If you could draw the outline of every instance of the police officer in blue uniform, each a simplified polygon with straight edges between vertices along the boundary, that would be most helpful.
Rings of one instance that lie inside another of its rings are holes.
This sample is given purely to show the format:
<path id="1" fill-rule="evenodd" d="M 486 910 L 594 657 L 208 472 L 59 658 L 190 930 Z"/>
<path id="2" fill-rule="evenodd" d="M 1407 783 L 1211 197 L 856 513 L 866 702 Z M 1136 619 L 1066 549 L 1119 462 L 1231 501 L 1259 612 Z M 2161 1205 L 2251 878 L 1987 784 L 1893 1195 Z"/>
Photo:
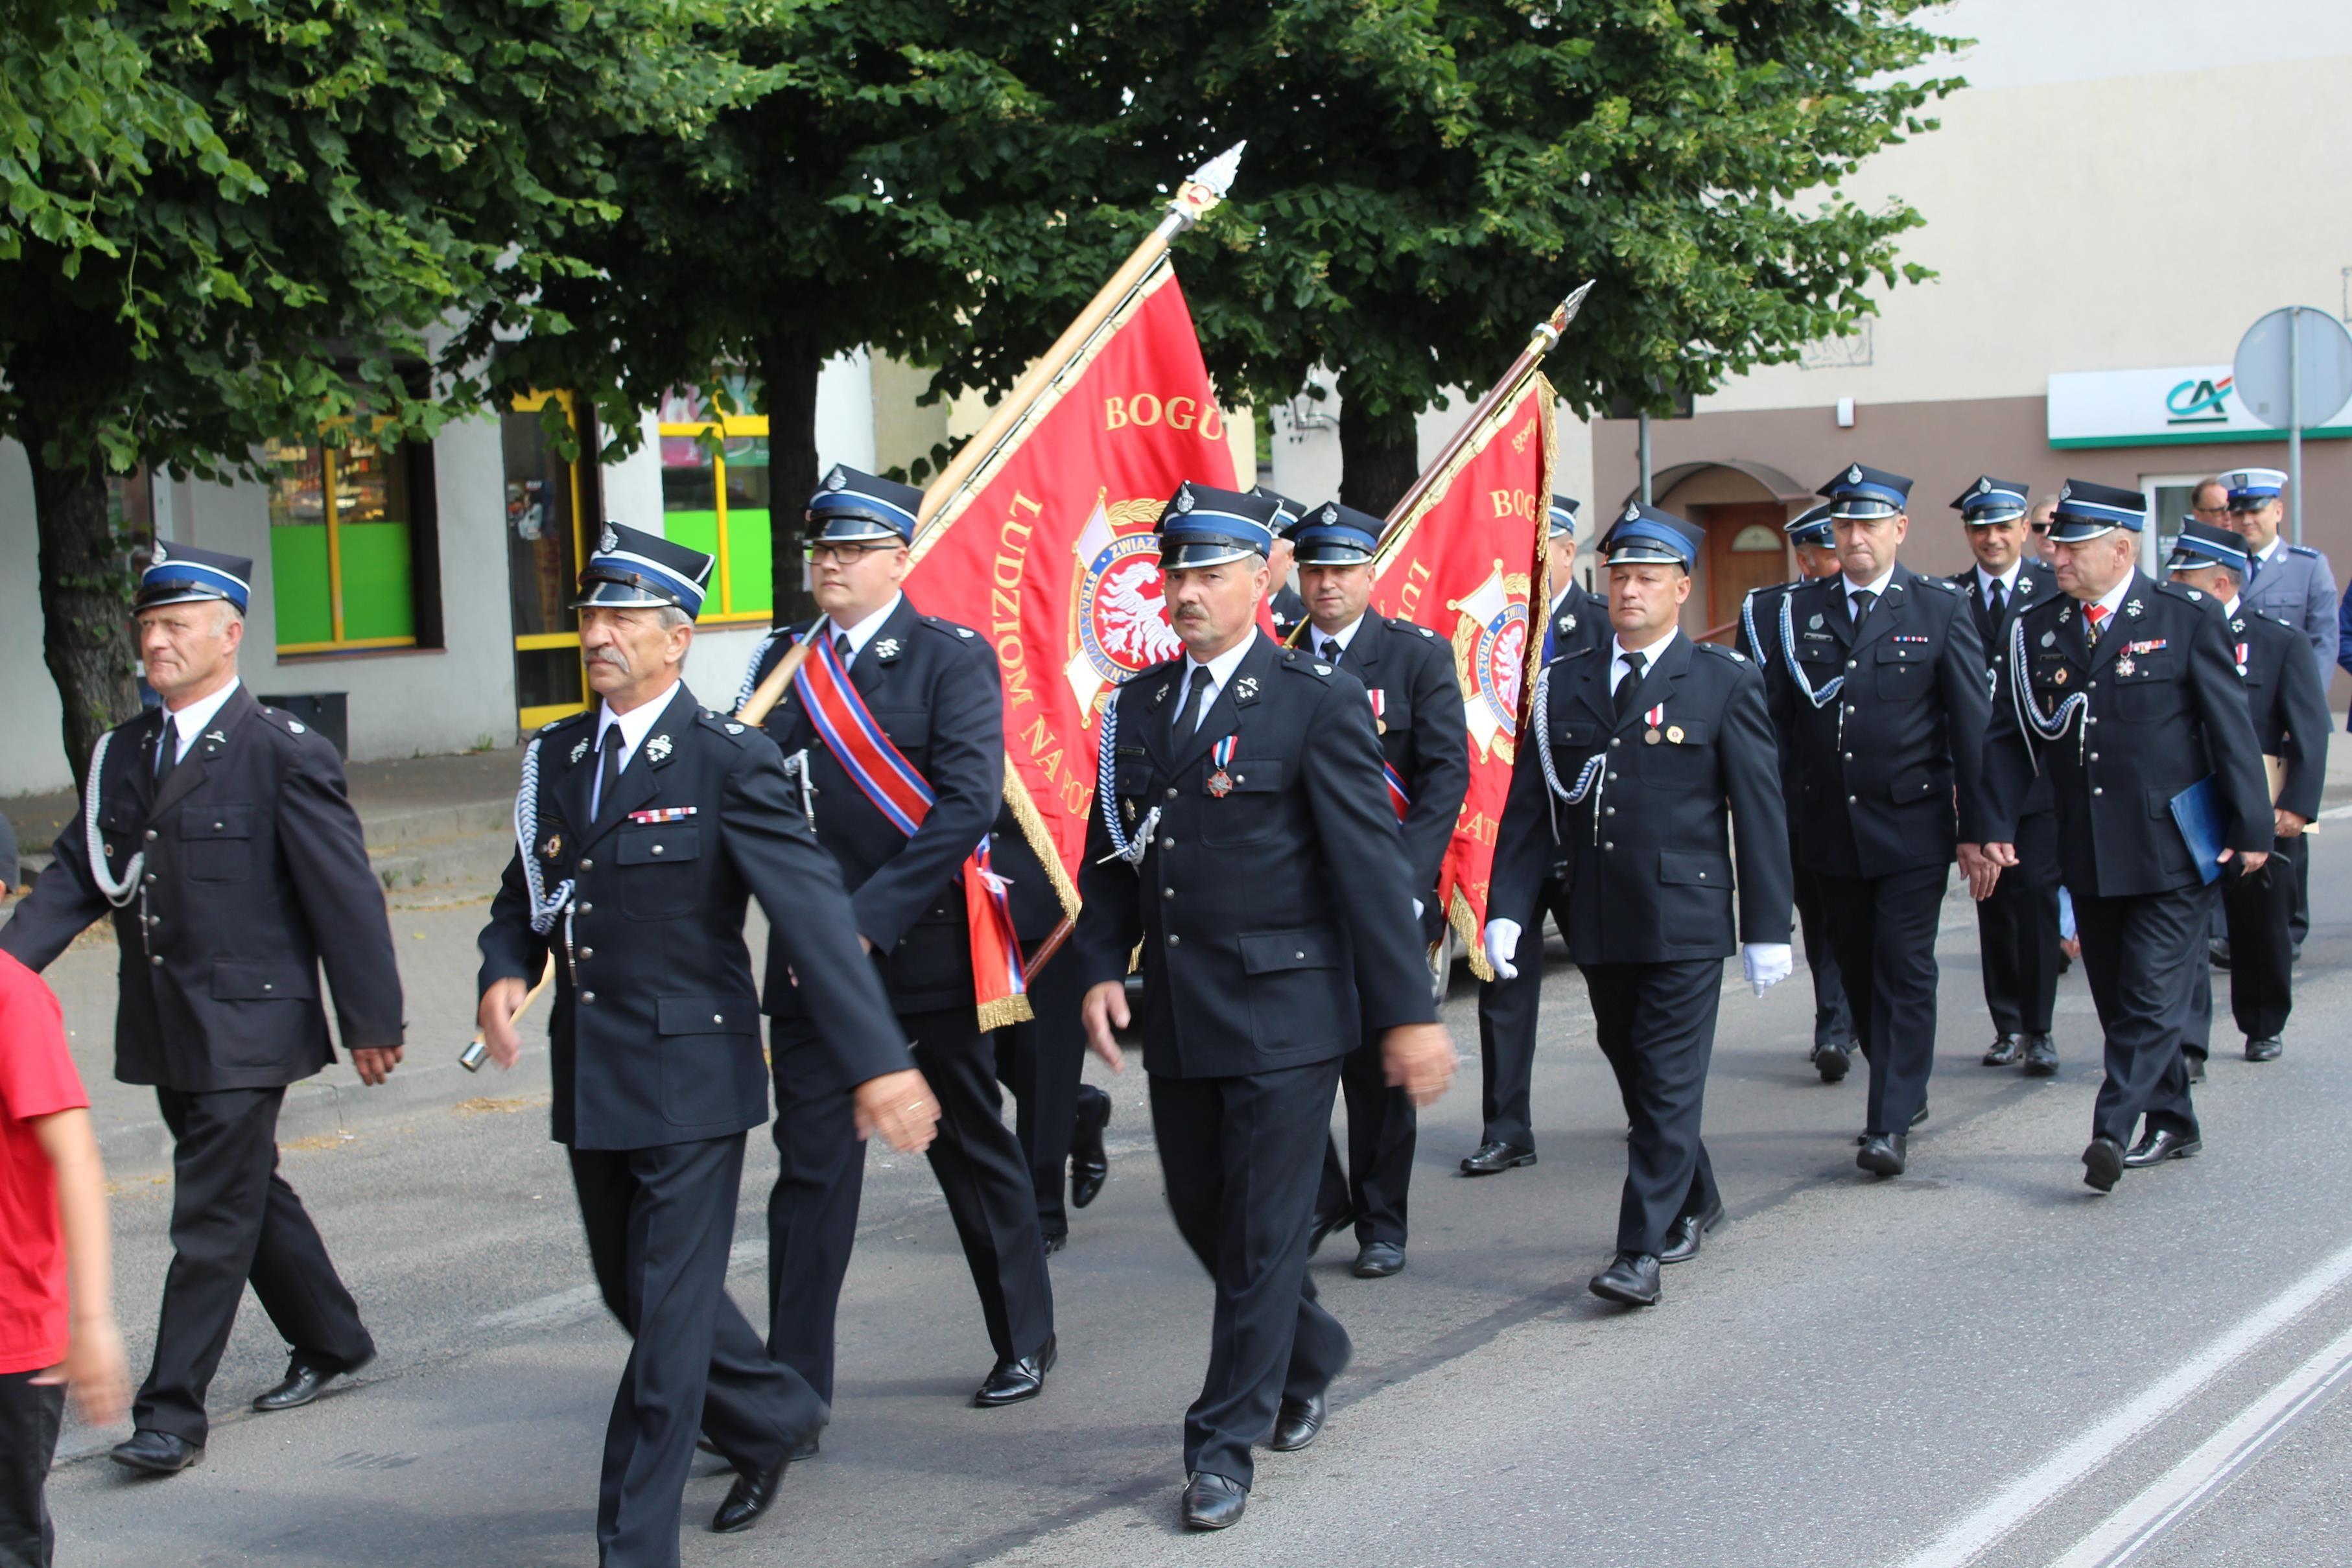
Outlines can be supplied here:
<path id="1" fill-rule="evenodd" d="M 1632 1126 L 1614 1258 L 1589 1286 L 1597 1296 L 1633 1306 L 1660 1300 L 1660 1265 L 1692 1259 L 1725 1210 L 1699 1132 L 1725 959 L 1738 947 L 1758 993 L 1790 974 L 1790 880 L 1775 740 L 1759 674 L 1743 654 L 1682 636 L 1676 625 L 1703 532 L 1682 519 L 1632 502 L 1602 544 L 1610 576 L 1611 641 L 1575 646 L 1544 669 L 1529 711 L 1534 743 L 1516 764 L 1492 876 L 1499 907 L 1524 907 L 1533 884 L 1564 856 L 1570 953 L 1586 979 L 1600 1045 L 1615 1072 Z M 1485 936 L 1489 961 L 1499 975 L 1514 970 L 1522 931 L 1508 919 L 1489 921 Z"/>
<path id="2" fill-rule="evenodd" d="M 2283 1051 L 2283 1031 L 2292 1008 L 2292 916 L 2296 873 L 2286 849 L 2317 814 L 2324 783 L 2329 720 L 2324 694 L 2303 655 L 2306 644 L 2295 629 L 2244 607 L 2240 591 L 2247 558 L 2244 539 L 2233 531 L 2186 518 L 2167 563 L 2171 580 L 2222 603 L 2261 750 L 2279 765 L 2273 818 L 2277 837 L 2270 861 L 2254 875 L 2221 879 L 2221 903 L 2231 950 L 2231 1003 L 2249 1061 L 2274 1061 Z M 2190 1082 L 2202 1081 L 2210 1048 L 2211 1008 L 2210 970 L 2198 965 L 2188 1051 Z"/>
<path id="3" fill-rule="evenodd" d="M 2058 862 L 2054 803 L 2047 778 L 2036 779 L 2021 808 L 2017 831 L 2018 865 L 2001 874 L 1990 894 L 1976 904 L 1983 991 L 1997 1037 L 1981 1059 L 1986 1067 L 2020 1063 L 2027 1076 L 2053 1076 L 2059 1066 L 2052 1030 L 2061 962 Z M 2053 572 L 2026 561 L 2029 535 L 2027 486 L 1982 475 L 1954 503 L 1976 563 L 1952 579 L 1965 600 L 1985 651 L 1990 685 L 1994 684 L 2010 617 L 2061 593 Z"/>
<path id="4" fill-rule="evenodd" d="M 1454 1061 L 1430 994 L 1412 887 L 1385 792 L 1380 741 L 1364 686 L 1344 670 L 1256 631 L 1276 509 L 1265 498 L 1186 483 L 1162 513 L 1160 535 L 1170 621 L 1186 653 L 1125 683 L 1103 716 L 1101 786 L 1088 831 L 1076 955 L 1089 984 L 1084 1008 L 1092 1048 L 1116 1067 L 1114 1028 L 1129 1024 L 1123 978 L 1139 945 L 1144 989 L 1140 1025 L 1166 1195 L 1179 1230 L 1215 1282 L 1209 1371 L 1185 1421 L 1183 1521 L 1190 1529 L 1223 1529 L 1241 1519 L 1254 1476 L 1253 1445 L 1291 1451 L 1312 1442 L 1325 1422 L 1327 1390 L 1350 1354 L 1347 1333 L 1318 1301 L 1307 1268 L 1318 1160 L 1344 1057 L 1370 1034 L 1381 1034 L 1388 1078 L 1424 1105 L 1444 1090 Z"/>
<path id="5" fill-rule="evenodd" d="M 1780 727 L 1793 723 L 1794 714 L 1779 699 L 1785 662 L 1779 651 L 1779 609 L 1782 597 L 1806 580 L 1835 576 L 1841 570 L 1827 502 L 1806 509 L 1783 526 L 1801 575 L 1790 581 L 1753 591 L 1744 599 L 1734 647 L 1758 665 L 1775 719 L 1783 793 L 1790 831 L 1791 882 L 1814 998 L 1814 1030 L 1809 1059 L 1825 1082 L 1837 1083 L 1848 1074 L 1853 1052 L 1859 1049 L 1851 1011 L 1822 911 L 1820 884 L 1797 857 L 1793 834 L 1797 800 L 1792 737 Z"/>
<path id="6" fill-rule="evenodd" d="M 2338 589 L 2326 556 L 2312 547 L 2284 541 L 2285 474 L 2273 468 L 2242 468 L 2222 476 L 2229 490 L 2230 526 L 2243 537 L 2248 552 L 2248 574 L 2240 594 L 2247 609 L 2285 622 L 2305 638 L 2313 651 L 2319 685 L 2325 693 L 2337 655 Z M 2287 840 L 2287 855 L 2294 866 L 2295 894 L 2291 922 L 2292 946 L 2298 953 L 2309 927 L 2308 841 L 2299 833 Z"/>
<path id="7" fill-rule="evenodd" d="M 369 1362 L 375 1346 L 300 1200 L 278 1171 L 275 1130 L 285 1091 L 334 1060 L 319 977 L 331 988 L 341 1041 L 363 1082 L 380 1083 L 402 1058 L 404 1005 L 384 903 L 333 746 L 295 719 L 257 701 L 237 674 L 252 562 L 168 542 L 156 548 L 134 597 L 135 638 L 160 705 L 102 736 L 87 771 L 85 810 L 55 841 L 52 864 L 0 933 L 0 950 L 39 971 L 94 921 L 111 913 L 120 956 L 114 1075 L 125 1083 L 152 1085 L 173 1141 L 173 1248 L 152 1368 L 132 1406 L 133 1436 L 111 1450 L 116 1462 L 148 1473 L 176 1473 L 199 1460 L 208 1437 L 205 1396 L 248 1284 L 290 1349 L 287 1377 L 254 1402 L 265 1413 L 308 1404 L 326 1382 Z"/>
<path id="8" fill-rule="evenodd" d="M 1367 693 L 1388 773 L 1384 795 L 1394 810 L 1425 943 L 1437 943 L 1446 925 L 1436 887 L 1470 778 L 1465 706 L 1450 646 L 1423 626 L 1371 612 L 1372 565 L 1383 520 L 1334 502 L 1313 509 L 1289 527 L 1310 622 L 1297 644 L 1320 661 L 1352 674 Z M 1379 1038 L 1370 1036 L 1345 1058 L 1340 1079 L 1348 1108 L 1349 1154 L 1343 1169 L 1335 1140 L 1328 1142 L 1317 1207 L 1318 1236 L 1339 1217 L 1352 1218 L 1360 1249 L 1353 1270 L 1360 1278 L 1391 1277 L 1405 1265 L 1408 1191 L 1416 1138 L 1414 1109 L 1406 1092 L 1386 1082 Z"/>
<path id="9" fill-rule="evenodd" d="M 2052 535 L 2063 598 L 2034 605 L 2011 622 L 1986 764 L 1989 858 L 2005 869 L 2016 864 L 2015 827 L 2036 774 L 2049 773 L 2056 802 L 2063 882 L 2071 894 L 2083 958 L 2104 1033 L 2105 1071 L 2083 1163 L 2087 1185 L 2110 1192 L 2125 1169 L 2195 1152 L 2200 1138 L 2181 1049 L 2209 899 L 2206 874 L 2182 821 L 2226 846 L 2213 854 L 2222 876 L 2261 870 L 2274 836 L 2261 758 L 2221 604 L 2200 591 L 2152 580 L 2135 568 L 2145 503 L 2137 492 L 2072 479 L 2060 490 Z M 2137 1146 L 2128 1142 L 2144 1114 L 2148 1134 Z"/>
<path id="10" fill-rule="evenodd" d="M 1488 917 L 1509 918 L 1534 935 L 1525 961 L 1507 977 L 1496 974 L 1480 983 L 1477 1006 L 1482 1071 L 1482 1142 L 1459 1166 L 1465 1176 L 1487 1176 L 1537 1163 L 1531 1120 L 1531 1080 L 1540 1001 L 1542 919 L 1549 912 L 1565 940 L 1570 930 L 1564 884 L 1557 875 L 1547 873 L 1534 883 L 1530 901 L 1509 908 L 1497 908 L 1490 882 Z M 1548 574 L 1553 588 L 1542 634 L 1544 663 L 1561 656 L 1570 649 L 1605 643 L 1609 634 L 1607 601 L 1585 590 L 1573 575 L 1580 504 L 1572 497 L 1555 494 L 1548 508 Z"/>
<path id="11" fill-rule="evenodd" d="M 1989 706 L 1982 642 L 1958 590 L 1947 580 L 1914 574 L 1895 559 L 1906 533 L 1909 479 L 1855 463 L 1823 486 L 1843 567 L 1838 577 L 1802 584 L 1783 598 L 1780 618 L 1787 680 L 1779 696 L 1794 756 L 1799 857 L 1820 880 L 1831 936 L 1871 1071 L 1868 1114 L 1857 1165 L 1883 1176 L 1906 1169 L 1908 1129 L 1925 1115 L 1936 1034 L 1937 967 L 1933 951 L 1941 904 L 1956 851 L 1977 892 L 1990 891 L 1991 875 L 1982 858 L 1981 758 Z"/>
<path id="12" fill-rule="evenodd" d="M 754 689 L 793 643 L 811 634 L 828 639 L 875 724 L 935 797 L 928 815 L 910 834 L 869 795 L 793 688 L 764 724 L 803 788 L 807 819 L 850 887 L 857 936 L 869 951 L 941 1112 L 939 1135 L 928 1150 L 978 1291 L 995 1362 L 973 1400 L 989 1408 L 1034 1397 L 1056 1356 L 1051 1292 L 1031 1170 L 1014 1133 L 1003 1125 L 993 1046 L 978 1016 L 962 866 L 1000 817 L 1003 773 L 1002 679 L 992 650 L 970 629 L 922 613 L 898 586 L 907 570 L 919 490 L 836 465 L 809 503 L 806 520 L 812 590 L 824 617 L 771 636 L 753 658 L 744 685 Z M 853 1244 L 865 1160 L 843 1124 L 849 1083 L 827 1075 L 825 1044 L 799 998 L 783 946 L 772 943 L 763 999 L 773 1018 L 780 1175 L 770 1203 L 772 1347 L 831 1397 L 835 1309 Z"/>
<path id="13" fill-rule="evenodd" d="M 749 1527 L 772 1503 L 790 1457 L 825 1423 L 827 1403 L 799 1372 L 773 1359 L 724 1290 L 747 1132 L 768 1117 L 757 1000 L 743 931 L 747 898 L 758 897 L 799 977 L 801 1003 L 820 1024 L 834 1073 L 856 1088 L 841 1110 L 844 1137 L 878 1129 L 901 1149 L 920 1146 L 937 1113 L 869 967 L 861 958 L 839 873 L 806 830 L 773 747 L 754 730 L 700 707 L 679 678 L 712 558 L 656 537 L 609 523 L 581 577 L 582 648 L 596 706 L 546 727 L 527 750 L 517 809 L 518 841 L 482 934 L 479 1020 L 494 1060 L 510 1067 L 520 1048 L 512 1019 L 552 953 L 557 988 L 550 1030 L 553 1138 L 567 1146 L 594 1274 L 606 1304 L 634 1339 L 606 1432 L 597 1522 L 599 1561 L 610 1568 L 676 1568 L 682 1496 L 700 1427 L 738 1474 L 711 1527 L 724 1532 Z"/>

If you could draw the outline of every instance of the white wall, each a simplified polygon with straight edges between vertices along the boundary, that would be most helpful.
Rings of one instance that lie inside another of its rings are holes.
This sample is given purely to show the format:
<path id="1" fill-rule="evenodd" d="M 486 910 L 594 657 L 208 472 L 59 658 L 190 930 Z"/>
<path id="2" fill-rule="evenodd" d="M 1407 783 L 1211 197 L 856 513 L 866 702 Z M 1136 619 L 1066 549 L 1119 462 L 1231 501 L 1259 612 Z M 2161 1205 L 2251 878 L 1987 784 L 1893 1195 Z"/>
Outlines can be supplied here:
<path id="1" fill-rule="evenodd" d="M 43 621 L 39 591 L 38 552 L 29 465 L 21 445 L 0 442 L 0 798 L 63 786 L 69 781 L 60 738 L 61 706 L 42 656 Z"/>

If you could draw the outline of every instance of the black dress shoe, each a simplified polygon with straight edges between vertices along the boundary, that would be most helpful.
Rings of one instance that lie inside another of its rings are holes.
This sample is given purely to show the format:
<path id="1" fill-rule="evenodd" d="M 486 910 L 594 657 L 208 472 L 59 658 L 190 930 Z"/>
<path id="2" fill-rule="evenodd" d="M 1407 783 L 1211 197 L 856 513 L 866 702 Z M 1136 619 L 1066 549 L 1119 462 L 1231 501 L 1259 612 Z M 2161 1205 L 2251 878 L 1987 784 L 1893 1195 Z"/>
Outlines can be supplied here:
<path id="1" fill-rule="evenodd" d="M 1400 1272 L 1405 1265 L 1405 1249 L 1401 1244 L 1375 1240 L 1362 1245 L 1353 1267 L 1354 1275 L 1360 1278 L 1386 1278 Z"/>
<path id="2" fill-rule="evenodd" d="M 203 1458 L 204 1448 L 174 1435 L 152 1429 L 140 1428 L 127 1440 L 115 1446 L 110 1453 L 113 1461 L 127 1468 L 155 1474 L 173 1474 L 193 1467 Z"/>
<path id="3" fill-rule="evenodd" d="M 1035 1354 L 998 1362 L 980 1389 L 975 1393 L 972 1403 L 976 1407 L 992 1408 L 1025 1401 L 1041 1394 L 1045 1375 L 1054 1368 L 1057 1356 L 1056 1337 L 1050 1334 L 1042 1350 Z"/>
<path id="4" fill-rule="evenodd" d="M 2113 1140 L 2100 1136 L 2094 1139 L 2082 1155 L 2085 1184 L 2103 1193 L 2113 1191 L 2125 1166 L 2124 1150 Z"/>
<path id="5" fill-rule="evenodd" d="M 1307 1447 L 1318 1436 L 1327 1416 L 1326 1396 L 1319 1392 L 1306 1399 L 1283 1398 L 1280 1403 L 1276 1421 L 1269 1446 L 1275 1452 L 1294 1452 Z"/>
<path id="6" fill-rule="evenodd" d="M 739 1473 L 711 1521 L 710 1531 L 719 1533 L 737 1532 L 748 1528 L 767 1511 L 781 1490 L 781 1483 L 793 1459 L 788 1456 L 771 1469 L 754 1474 Z"/>
<path id="7" fill-rule="evenodd" d="M 2144 1168 L 2168 1160 L 2190 1157 L 2201 1152 L 2201 1141 L 2169 1129 L 2148 1132 L 2123 1156 L 2122 1165 L 2128 1168 Z"/>
<path id="8" fill-rule="evenodd" d="M 2055 1075 L 2059 1069 L 2059 1060 L 2051 1035 L 2038 1032 L 2027 1039 L 2023 1062 L 2023 1071 L 2027 1076 L 2044 1077 Z"/>
<path id="9" fill-rule="evenodd" d="M 1720 1224 L 1725 1215 L 1724 1206 L 1718 1201 L 1704 1214 L 1680 1216 L 1670 1228 L 1665 1245 L 1658 1255 L 1661 1265 L 1678 1263 L 1696 1257 L 1701 1249 L 1704 1235 Z"/>
<path id="10" fill-rule="evenodd" d="M 2283 1052 L 2283 1039 L 2275 1036 L 2259 1040 L 2248 1039 L 2244 1048 L 2244 1058 L 2250 1061 L 2266 1061 L 2277 1060 Z"/>
<path id="11" fill-rule="evenodd" d="M 1882 1176 L 1892 1176 L 1903 1175 L 1906 1166 L 1906 1134 L 1870 1135 L 1856 1155 L 1856 1164 L 1860 1168 Z"/>
<path id="12" fill-rule="evenodd" d="M 1598 1297 L 1630 1306 L 1653 1306 L 1661 1299 L 1660 1260 L 1656 1255 L 1620 1250 L 1608 1267 L 1591 1280 L 1588 1289 Z"/>
<path id="13" fill-rule="evenodd" d="M 2188 1080 L 2192 1084 L 2205 1082 L 2207 1077 L 2207 1055 L 2202 1051 L 2184 1051 Z"/>
<path id="14" fill-rule="evenodd" d="M 324 1368 L 313 1365 L 298 1356 L 291 1359 L 282 1382 L 255 1398 L 251 1406 L 257 1412 L 272 1413 L 300 1407 L 317 1399 L 327 1382 L 337 1375 L 357 1371 L 373 1358 L 373 1352 L 348 1367 Z"/>
<path id="15" fill-rule="evenodd" d="M 1239 1521 L 1245 1509 L 1249 1490 L 1221 1475 L 1202 1472 L 1190 1475 L 1181 1500 L 1182 1521 L 1187 1528 L 1201 1531 L 1223 1530 Z"/>
<path id="16" fill-rule="evenodd" d="M 1068 1239 L 1066 1233 L 1055 1234 L 1047 1233 L 1042 1236 L 1044 1250 L 1048 1257 L 1066 1248 Z"/>
<path id="17" fill-rule="evenodd" d="M 1998 1038 L 1981 1057 L 1981 1064 L 1987 1066 L 2006 1066 L 2013 1064 L 2019 1058 L 2023 1049 L 2022 1036 L 2011 1033 L 2004 1033 Z"/>
<path id="18" fill-rule="evenodd" d="M 1072 1206 L 1081 1209 L 1090 1205 L 1101 1190 L 1108 1177 L 1108 1160 L 1103 1135 L 1112 1113 L 1112 1100 L 1107 1092 L 1091 1085 L 1081 1085 L 1079 1101 L 1076 1110 L 1070 1157 Z"/>
<path id="19" fill-rule="evenodd" d="M 1537 1154 L 1530 1148 L 1499 1141 L 1490 1141 L 1482 1144 L 1473 1155 L 1463 1159 L 1459 1165 L 1463 1175 L 1475 1176 L 1496 1174 L 1517 1167 L 1537 1164 Z"/>
<path id="20" fill-rule="evenodd" d="M 2231 946 L 2226 938 L 2214 938 L 2209 944 L 2209 957 L 2212 967 L 2225 970 L 2231 967 Z"/>
<path id="21" fill-rule="evenodd" d="M 1852 1064 L 1848 1047 L 1835 1044 L 1824 1044 L 1816 1047 L 1812 1054 L 1811 1061 L 1822 1082 L 1832 1084 L 1841 1082 L 1847 1074 Z"/>

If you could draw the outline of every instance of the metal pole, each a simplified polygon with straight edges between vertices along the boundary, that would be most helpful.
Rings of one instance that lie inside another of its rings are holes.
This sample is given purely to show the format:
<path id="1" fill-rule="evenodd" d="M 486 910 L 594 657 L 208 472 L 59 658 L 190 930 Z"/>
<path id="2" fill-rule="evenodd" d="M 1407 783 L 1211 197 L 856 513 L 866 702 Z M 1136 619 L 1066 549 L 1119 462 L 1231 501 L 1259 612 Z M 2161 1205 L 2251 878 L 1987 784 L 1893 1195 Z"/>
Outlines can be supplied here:
<path id="1" fill-rule="evenodd" d="M 1651 416 L 1644 409 L 1638 413 L 1638 455 L 1640 500 L 1644 507 L 1654 504 L 1653 481 Z"/>
<path id="2" fill-rule="evenodd" d="M 2291 541 L 2298 546 L 2304 542 L 2302 495 L 2302 423 L 2300 405 L 2299 322 L 2304 307 L 2296 306 L 2289 308 L 2288 388 L 2289 470 L 2289 512 L 2291 522 Z"/>

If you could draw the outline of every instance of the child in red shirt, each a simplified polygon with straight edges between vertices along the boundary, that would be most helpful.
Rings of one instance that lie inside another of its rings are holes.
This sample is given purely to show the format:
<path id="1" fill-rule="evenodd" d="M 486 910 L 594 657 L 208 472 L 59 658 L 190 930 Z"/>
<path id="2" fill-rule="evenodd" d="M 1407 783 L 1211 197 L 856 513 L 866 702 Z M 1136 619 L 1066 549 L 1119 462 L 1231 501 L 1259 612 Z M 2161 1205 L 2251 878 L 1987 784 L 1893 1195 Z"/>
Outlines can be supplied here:
<path id="1" fill-rule="evenodd" d="M 121 1419 L 128 1393 L 124 1354 L 110 1307 L 110 1258 L 102 1168 L 80 1082 L 68 1053 L 58 1002 L 41 980 L 12 957 L 0 953 L 0 1568 L 49 1564 L 54 1538 L 43 1491 L 61 1425 L 65 1385 L 71 1384 L 85 1420 L 104 1425 Z M 16 874 L 12 865 L 0 868 L 0 898 Z"/>

